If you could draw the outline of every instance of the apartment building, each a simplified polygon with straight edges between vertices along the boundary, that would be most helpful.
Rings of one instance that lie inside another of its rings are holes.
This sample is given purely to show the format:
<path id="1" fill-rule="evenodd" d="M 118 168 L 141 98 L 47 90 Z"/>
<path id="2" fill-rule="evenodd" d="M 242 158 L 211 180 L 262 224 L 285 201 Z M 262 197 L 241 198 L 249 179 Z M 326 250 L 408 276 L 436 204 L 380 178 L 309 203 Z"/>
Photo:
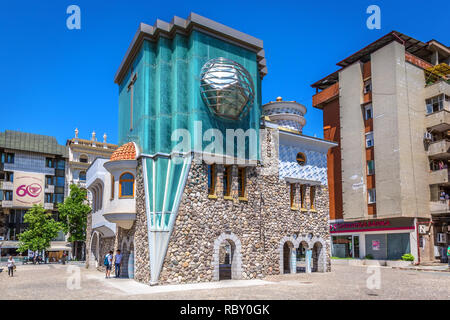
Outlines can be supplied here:
<path id="1" fill-rule="evenodd" d="M 17 255 L 18 241 L 18 235 L 25 230 L 27 226 L 23 219 L 27 210 L 35 204 L 42 204 L 44 208 L 52 212 L 55 219 L 58 219 L 57 204 L 64 202 L 67 152 L 65 146 L 59 144 L 54 137 L 7 130 L 0 133 L 0 248 L 2 257 L 8 254 Z M 58 259 L 66 251 L 70 251 L 70 246 L 65 240 L 63 232 L 52 242 L 47 255 L 51 259 Z"/>
<path id="2" fill-rule="evenodd" d="M 398 32 L 393 31 L 336 64 L 339 70 L 312 84 L 317 91 L 313 98 L 313 107 L 323 110 L 324 138 L 339 143 L 338 147 L 332 148 L 328 153 L 328 173 L 330 200 L 330 231 L 332 235 L 332 250 L 334 256 L 361 258 L 369 255 L 376 259 L 398 259 L 405 253 L 413 254 L 416 262 L 433 260 L 441 255 L 441 251 L 448 241 L 449 205 L 449 176 L 447 163 L 450 155 L 447 135 L 450 125 L 449 47 L 435 40 L 423 42 Z"/>

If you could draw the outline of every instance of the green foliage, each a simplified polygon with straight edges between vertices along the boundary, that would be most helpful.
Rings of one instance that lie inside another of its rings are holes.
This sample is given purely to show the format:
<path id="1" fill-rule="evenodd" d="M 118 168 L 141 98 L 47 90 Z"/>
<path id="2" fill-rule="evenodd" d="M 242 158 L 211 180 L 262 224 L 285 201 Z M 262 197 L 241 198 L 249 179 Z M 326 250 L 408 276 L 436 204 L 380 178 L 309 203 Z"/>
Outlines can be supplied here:
<path id="1" fill-rule="evenodd" d="M 370 260 L 374 259 L 373 255 L 369 254 L 368 253 L 365 257 L 365 259 L 369 259 Z"/>
<path id="2" fill-rule="evenodd" d="M 414 261 L 414 256 L 412 254 L 408 253 L 406 254 L 405 254 L 400 258 L 404 261 Z"/>
<path id="3" fill-rule="evenodd" d="M 25 231 L 18 235 L 19 241 L 19 246 L 18 251 L 21 252 L 28 250 L 36 251 L 37 250 L 44 250 L 50 247 L 50 241 L 57 237 L 58 233 L 62 228 L 61 224 L 57 222 L 52 218 L 52 213 L 46 212 L 42 205 L 34 205 L 24 216 L 24 222 L 29 224 Z"/>
<path id="4" fill-rule="evenodd" d="M 87 202 L 87 193 L 86 189 L 79 188 L 77 185 L 73 184 L 70 187 L 70 195 L 65 199 L 64 203 L 58 205 L 59 216 L 65 233 L 69 235 L 68 241 L 72 242 L 79 241 L 85 241 L 86 236 L 87 216 L 91 209 Z"/>

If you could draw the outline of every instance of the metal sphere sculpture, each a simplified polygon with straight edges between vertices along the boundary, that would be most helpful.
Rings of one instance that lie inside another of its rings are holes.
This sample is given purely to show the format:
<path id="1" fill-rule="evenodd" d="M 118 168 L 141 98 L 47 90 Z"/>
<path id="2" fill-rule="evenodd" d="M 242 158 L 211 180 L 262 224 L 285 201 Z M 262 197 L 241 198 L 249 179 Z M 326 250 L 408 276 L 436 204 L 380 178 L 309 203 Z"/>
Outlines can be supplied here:
<path id="1" fill-rule="evenodd" d="M 250 74 L 243 66 L 236 62 L 222 57 L 208 60 L 201 69 L 201 79 L 200 92 L 204 102 L 211 111 L 216 115 L 223 118 L 231 120 L 238 120 L 243 118 L 248 112 L 253 104 L 255 94 L 253 82 Z"/>

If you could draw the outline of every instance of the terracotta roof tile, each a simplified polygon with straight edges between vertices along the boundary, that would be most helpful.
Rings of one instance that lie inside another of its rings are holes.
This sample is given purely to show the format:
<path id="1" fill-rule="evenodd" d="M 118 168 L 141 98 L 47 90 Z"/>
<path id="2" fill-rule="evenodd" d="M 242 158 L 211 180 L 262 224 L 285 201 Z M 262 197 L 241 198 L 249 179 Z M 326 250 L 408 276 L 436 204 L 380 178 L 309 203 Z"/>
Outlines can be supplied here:
<path id="1" fill-rule="evenodd" d="M 127 160 L 135 160 L 136 158 L 136 150 L 135 145 L 132 141 L 121 146 L 117 149 L 114 152 L 111 156 L 110 160 L 112 161 Z"/>

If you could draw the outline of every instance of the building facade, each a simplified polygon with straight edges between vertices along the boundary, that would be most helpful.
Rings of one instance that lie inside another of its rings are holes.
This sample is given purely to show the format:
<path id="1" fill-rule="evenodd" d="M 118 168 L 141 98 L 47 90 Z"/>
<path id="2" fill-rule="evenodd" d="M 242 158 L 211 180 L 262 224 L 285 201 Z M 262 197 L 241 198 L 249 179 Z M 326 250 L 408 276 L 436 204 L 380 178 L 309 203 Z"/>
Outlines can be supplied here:
<path id="1" fill-rule="evenodd" d="M 394 31 L 338 63 L 339 70 L 311 85 L 318 91 L 313 97 L 313 106 L 323 110 L 324 128 L 324 137 L 340 144 L 328 152 L 328 174 L 330 198 L 330 224 L 334 256 L 361 258 L 369 255 L 377 259 L 400 259 L 405 252 L 413 254 L 416 262 L 433 260 L 440 255 L 440 246 L 447 246 L 447 237 L 438 234 L 448 233 L 448 202 L 438 200 L 441 193 L 446 194 L 448 151 L 445 147 L 445 135 L 448 129 L 447 112 L 450 90 L 448 78 L 449 48 L 434 40 L 425 43 Z"/>
<path id="2" fill-rule="evenodd" d="M 52 212 L 54 218 L 58 220 L 57 204 L 63 202 L 65 197 L 67 161 L 68 155 L 65 146 L 59 145 L 54 137 L 7 130 L 0 133 L 0 201 L 1 205 L 0 214 L 0 239 L 1 255 L 18 255 L 18 235 L 27 228 L 23 218 L 27 210 L 34 204 L 41 204 L 46 209 Z M 71 251 L 70 245 L 65 241 L 65 235 L 61 232 L 48 249 L 48 256 L 50 260 L 60 258 L 64 251 Z"/>
<path id="3" fill-rule="evenodd" d="M 76 184 L 82 188 L 86 188 L 86 177 L 87 169 L 94 160 L 98 158 L 110 158 L 112 154 L 117 147 L 117 145 L 107 143 L 107 137 L 106 132 L 103 136 L 103 142 L 97 141 L 95 130 L 92 134 L 90 140 L 78 138 L 79 133 L 78 129 L 75 129 L 75 136 L 71 139 L 67 140 L 66 145 L 68 148 L 68 160 L 67 185 Z M 67 186 L 67 196 L 70 190 Z"/>
<path id="4" fill-rule="evenodd" d="M 328 197 L 326 170 L 326 153 L 335 143 L 301 134 L 306 107 L 296 102 L 279 99 L 261 106 L 261 81 L 267 72 L 262 41 L 192 13 L 187 20 L 176 17 L 169 23 L 158 20 L 154 26 L 141 25 L 114 79 L 119 86 L 119 147 L 109 159 L 96 159 L 87 170 L 87 186 L 93 195 L 93 213 L 89 218 L 87 242 L 89 266 L 101 267 L 105 252 L 121 248 L 124 258 L 125 276 L 150 284 L 160 284 L 211 281 L 223 279 L 252 279 L 274 274 L 330 270 L 330 257 Z"/>

